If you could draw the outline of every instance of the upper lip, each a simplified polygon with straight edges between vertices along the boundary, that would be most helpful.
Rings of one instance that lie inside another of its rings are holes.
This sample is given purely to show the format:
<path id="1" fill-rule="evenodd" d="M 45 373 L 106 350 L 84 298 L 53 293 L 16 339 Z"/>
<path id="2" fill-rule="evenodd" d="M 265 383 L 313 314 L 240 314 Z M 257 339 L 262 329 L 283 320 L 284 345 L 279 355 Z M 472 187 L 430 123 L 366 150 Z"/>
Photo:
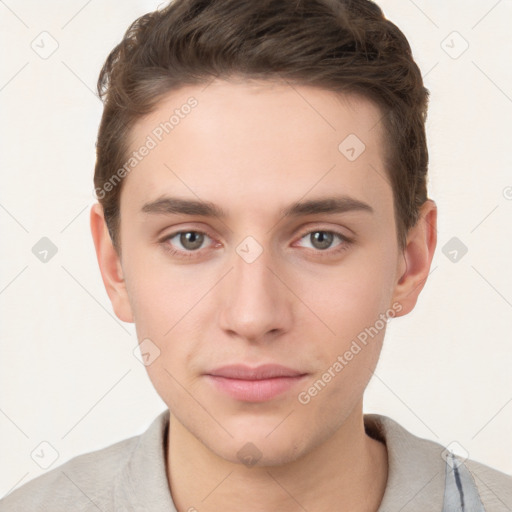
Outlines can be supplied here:
<path id="1" fill-rule="evenodd" d="M 255 367 L 251 367 L 246 365 L 239 364 L 235 365 L 228 365 L 220 367 L 208 372 L 208 375 L 243 380 L 260 380 L 281 377 L 295 377 L 304 375 L 306 373 L 276 364 L 266 364 Z"/>

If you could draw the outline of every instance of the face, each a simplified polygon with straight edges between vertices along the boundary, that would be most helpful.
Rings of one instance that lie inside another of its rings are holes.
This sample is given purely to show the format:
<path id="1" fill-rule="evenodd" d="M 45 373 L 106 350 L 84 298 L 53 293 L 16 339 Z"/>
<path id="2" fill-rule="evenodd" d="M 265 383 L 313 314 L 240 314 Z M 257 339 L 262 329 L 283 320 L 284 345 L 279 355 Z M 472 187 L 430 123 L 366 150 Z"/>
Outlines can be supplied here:
<path id="1" fill-rule="evenodd" d="M 188 86 L 167 95 L 155 112 L 139 121 L 131 136 L 131 150 L 144 154 L 125 178 L 120 202 L 122 259 L 120 263 L 124 289 L 113 302 L 119 318 L 135 322 L 139 342 L 145 343 L 148 375 L 177 422 L 214 453 L 230 461 L 239 462 L 241 448 L 251 443 L 259 450 L 260 463 L 271 465 L 292 461 L 326 440 L 361 406 L 363 392 L 376 365 L 385 331 L 386 319 L 406 313 L 407 308 L 397 297 L 398 284 L 406 264 L 398 249 L 391 187 L 385 174 L 380 110 L 367 99 L 338 95 L 321 89 L 264 82 L 214 82 L 208 86 Z"/>

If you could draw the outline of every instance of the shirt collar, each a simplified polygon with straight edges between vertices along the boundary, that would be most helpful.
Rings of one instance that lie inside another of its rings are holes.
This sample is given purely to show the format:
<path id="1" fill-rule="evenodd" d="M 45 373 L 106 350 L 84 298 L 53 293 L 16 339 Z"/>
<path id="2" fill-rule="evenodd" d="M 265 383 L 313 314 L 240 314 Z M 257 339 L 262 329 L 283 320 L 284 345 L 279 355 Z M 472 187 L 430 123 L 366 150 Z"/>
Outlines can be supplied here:
<path id="1" fill-rule="evenodd" d="M 166 451 L 170 413 L 168 409 L 162 412 L 152 423 L 148 429 L 139 437 L 131 455 L 121 474 L 116 486 L 116 504 L 123 504 L 121 508 L 130 511 L 177 512 L 173 502 L 167 476 Z"/>
<path id="2" fill-rule="evenodd" d="M 437 443 L 414 436 L 394 420 L 386 416 L 375 414 L 364 414 L 365 429 L 368 435 L 384 443 L 387 447 L 388 461 L 388 478 L 383 498 L 377 512 L 423 512 L 427 510 L 441 510 L 443 505 L 443 495 L 445 480 L 445 462 L 442 457 L 443 447 Z"/>

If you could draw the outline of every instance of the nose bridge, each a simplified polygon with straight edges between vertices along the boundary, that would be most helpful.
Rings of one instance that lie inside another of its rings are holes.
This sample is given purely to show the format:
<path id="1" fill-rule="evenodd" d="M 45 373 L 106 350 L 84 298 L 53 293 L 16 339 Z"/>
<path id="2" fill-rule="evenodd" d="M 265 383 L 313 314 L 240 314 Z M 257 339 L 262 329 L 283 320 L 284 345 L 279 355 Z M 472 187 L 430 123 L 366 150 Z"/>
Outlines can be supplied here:
<path id="1" fill-rule="evenodd" d="M 247 237 L 237 246 L 232 259 L 233 270 L 230 274 L 224 293 L 223 308 L 221 312 L 221 324 L 222 328 L 249 340 L 262 339 L 267 333 L 287 330 L 291 321 L 291 308 L 290 297 L 281 281 L 274 275 L 276 263 L 270 250 L 264 247 L 252 237 Z"/>

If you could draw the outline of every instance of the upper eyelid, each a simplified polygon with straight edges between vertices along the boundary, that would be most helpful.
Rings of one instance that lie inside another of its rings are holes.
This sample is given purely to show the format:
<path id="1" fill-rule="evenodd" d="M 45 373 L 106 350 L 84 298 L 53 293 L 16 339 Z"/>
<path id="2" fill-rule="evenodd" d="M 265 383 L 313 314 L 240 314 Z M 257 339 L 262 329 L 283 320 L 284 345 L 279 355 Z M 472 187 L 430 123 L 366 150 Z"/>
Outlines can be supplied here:
<path id="1" fill-rule="evenodd" d="M 344 239 L 350 239 L 350 237 L 346 235 L 335 229 L 330 229 L 314 228 L 307 231 L 305 232 L 300 235 L 300 238 L 304 238 L 303 237 L 316 232 L 325 232 L 334 234 Z"/>

